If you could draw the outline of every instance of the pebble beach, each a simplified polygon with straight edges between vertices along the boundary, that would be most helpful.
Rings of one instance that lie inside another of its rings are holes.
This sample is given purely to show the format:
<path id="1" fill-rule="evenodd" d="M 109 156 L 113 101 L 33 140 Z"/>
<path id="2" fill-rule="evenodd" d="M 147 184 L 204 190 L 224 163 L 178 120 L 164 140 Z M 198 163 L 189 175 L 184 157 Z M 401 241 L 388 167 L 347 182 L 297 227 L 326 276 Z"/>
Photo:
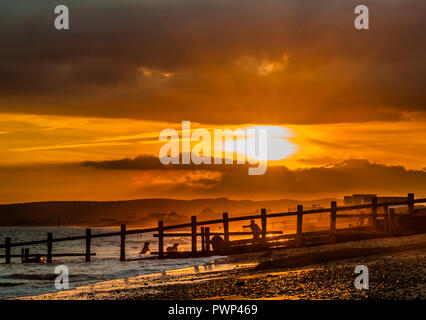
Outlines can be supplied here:
<path id="1" fill-rule="evenodd" d="M 210 299 L 304 299 L 312 300 L 321 299 L 333 300 L 358 299 L 426 299 L 426 234 L 411 236 L 366 240 L 307 248 L 281 249 L 268 252 L 238 255 L 219 259 L 210 263 L 229 266 L 225 270 L 217 271 L 213 268 L 211 272 L 190 272 L 151 276 L 123 279 L 100 283 L 60 292 L 24 298 L 25 299 L 122 299 L 130 300 L 147 299 L 175 299 L 179 300 Z M 361 249 L 367 251 L 373 249 L 388 253 L 352 257 L 344 259 L 311 264 L 291 268 L 273 267 L 276 261 L 278 266 L 284 261 L 289 261 L 294 257 L 331 254 L 343 248 L 349 252 L 353 249 L 355 254 Z M 369 275 L 369 290 L 356 289 L 354 283 L 356 276 L 355 265 L 364 265 L 368 267 Z M 403 248 L 402 244 L 409 245 Z"/>

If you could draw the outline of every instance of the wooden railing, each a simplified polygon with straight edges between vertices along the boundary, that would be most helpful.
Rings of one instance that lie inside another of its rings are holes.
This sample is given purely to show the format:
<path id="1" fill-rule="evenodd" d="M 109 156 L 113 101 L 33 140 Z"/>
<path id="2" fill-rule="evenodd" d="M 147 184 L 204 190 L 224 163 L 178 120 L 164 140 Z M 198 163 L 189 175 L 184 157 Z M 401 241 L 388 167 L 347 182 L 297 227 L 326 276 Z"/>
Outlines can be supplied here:
<path id="1" fill-rule="evenodd" d="M 393 206 L 408 205 L 408 213 L 413 213 L 415 203 L 426 203 L 426 198 L 419 199 L 415 199 L 413 193 L 409 193 L 406 200 L 378 203 L 377 197 L 373 198 L 371 203 L 358 205 L 346 206 L 337 206 L 336 201 L 331 202 L 330 208 L 325 208 L 304 210 L 302 205 L 297 205 L 297 211 L 293 212 L 273 213 L 267 213 L 265 209 L 261 209 L 261 214 L 250 215 L 233 217 L 229 217 L 228 213 L 224 212 L 221 219 L 198 221 L 196 216 L 191 216 L 191 222 L 180 224 L 164 226 L 163 221 L 159 221 L 157 227 L 141 229 L 137 229 L 127 230 L 125 224 L 121 225 L 120 232 L 113 232 L 92 234 L 90 228 L 86 229 L 86 234 L 81 236 L 75 236 L 58 238 L 54 238 L 51 232 L 47 233 L 47 238 L 43 240 L 12 243 L 10 236 L 5 238 L 5 243 L 0 247 L 5 249 L 4 259 L 6 263 L 10 263 L 11 258 L 19 255 L 11 255 L 11 248 L 43 244 L 47 244 L 47 262 L 52 262 L 52 257 L 57 256 L 72 256 L 81 255 L 85 256 L 85 261 L 89 262 L 94 253 L 91 253 L 91 239 L 120 236 L 120 260 L 125 262 L 126 256 L 126 236 L 131 235 L 156 232 L 155 237 L 158 237 L 158 255 L 161 259 L 164 255 L 164 237 L 180 236 L 191 237 L 191 251 L 195 256 L 197 253 L 197 237 L 201 237 L 202 247 L 202 251 L 210 251 L 210 236 L 217 234 L 223 235 L 225 244 L 230 244 L 230 236 L 241 235 L 249 235 L 253 233 L 249 232 L 229 232 L 229 224 L 232 222 L 261 219 L 261 242 L 264 246 L 268 240 L 267 234 L 283 234 L 279 231 L 267 231 L 267 220 L 272 218 L 296 216 L 297 220 L 296 234 L 292 235 L 287 235 L 288 237 L 295 236 L 297 246 L 303 245 L 303 236 L 307 234 L 303 232 L 303 219 L 304 215 L 324 213 L 330 213 L 330 226 L 329 235 L 331 243 L 336 241 L 336 222 L 337 218 L 357 218 L 361 217 L 368 218 L 371 222 L 372 231 L 376 231 L 378 217 L 384 217 L 385 233 L 390 236 L 393 234 L 392 223 L 395 213 Z M 53 243 L 78 240 L 86 240 L 86 250 L 84 254 L 77 254 L 73 253 L 67 254 L 52 254 Z M 371 209 L 371 213 L 351 214 L 337 214 L 341 211 L 361 210 L 362 209 Z M 210 227 L 204 227 L 205 225 L 223 224 L 223 232 L 210 232 Z M 185 228 L 191 228 L 191 233 L 164 233 L 168 230 L 184 229 Z M 384 207 L 384 214 L 377 214 L 379 207 Z M 22 255 L 30 256 L 27 250 Z M 201 232 L 197 232 L 197 227 L 201 227 Z"/>

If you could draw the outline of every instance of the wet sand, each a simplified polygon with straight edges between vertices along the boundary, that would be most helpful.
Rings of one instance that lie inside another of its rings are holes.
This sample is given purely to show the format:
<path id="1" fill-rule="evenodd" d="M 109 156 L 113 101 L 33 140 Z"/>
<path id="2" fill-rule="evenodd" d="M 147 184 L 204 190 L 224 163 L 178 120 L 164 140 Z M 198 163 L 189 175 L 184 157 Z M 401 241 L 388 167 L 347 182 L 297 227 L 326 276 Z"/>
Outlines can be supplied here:
<path id="1" fill-rule="evenodd" d="M 71 290 L 31 297 L 26 299 L 233 299 L 426 299 L 426 234 L 412 236 L 358 241 L 314 247 L 274 250 L 266 252 L 239 255 L 222 258 L 208 265 L 160 274 L 104 282 L 86 286 Z M 365 265 L 369 268 L 369 290 L 359 290 L 354 287 L 355 273 L 355 266 L 360 264 Z M 313 256 L 331 259 L 338 251 L 345 252 L 344 259 L 316 263 L 312 263 Z M 283 267 L 283 262 L 296 259 L 304 266 Z M 359 252 L 366 252 L 370 250 L 370 254 L 366 256 L 359 256 Z M 305 265 L 303 257 L 309 257 Z M 353 256 L 349 257 L 351 251 Z"/>

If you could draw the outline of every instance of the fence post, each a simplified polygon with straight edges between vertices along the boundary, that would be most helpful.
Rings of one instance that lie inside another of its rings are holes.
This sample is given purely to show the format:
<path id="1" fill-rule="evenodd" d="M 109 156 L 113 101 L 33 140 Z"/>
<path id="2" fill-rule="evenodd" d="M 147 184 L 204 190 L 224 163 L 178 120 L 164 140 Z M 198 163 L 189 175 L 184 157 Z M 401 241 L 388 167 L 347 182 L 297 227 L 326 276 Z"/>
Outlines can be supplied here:
<path id="1" fill-rule="evenodd" d="M 121 231 L 120 236 L 121 240 L 120 247 L 120 261 L 125 261 L 125 251 L 126 233 L 126 226 L 127 225 L 123 224 L 121 226 Z"/>
<path id="2" fill-rule="evenodd" d="M 414 193 L 408 193 L 408 213 L 411 214 L 414 212 Z"/>
<path id="3" fill-rule="evenodd" d="M 92 229 L 88 228 L 86 230 L 86 251 L 85 260 L 86 262 L 90 262 L 91 256 L 91 230 Z"/>
<path id="4" fill-rule="evenodd" d="M 223 212 L 223 223 L 224 237 L 225 245 L 228 246 L 229 246 L 229 221 L 228 212 Z"/>
<path id="5" fill-rule="evenodd" d="M 377 197 L 373 197 L 371 201 L 372 202 L 371 205 L 372 210 L 371 213 L 371 227 L 373 232 L 375 232 L 377 228 L 377 205 L 378 201 Z"/>
<path id="6" fill-rule="evenodd" d="M 24 263 L 25 259 L 25 257 L 24 248 L 21 248 L 21 262 Z"/>
<path id="7" fill-rule="evenodd" d="M 5 240 L 5 260 L 6 264 L 10 264 L 11 254 L 11 239 L 10 237 L 6 237 Z"/>
<path id="8" fill-rule="evenodd" d="M 25 249 L 24 258 L 24 262 L 27 263 L 29 262 L 29 249 L 27 248 Z"/>
<path id="9" fill-rule="evenodd" d="M 195 255 L 197 251 L 197 221 L 196 216 L 191 216 L 191 220 L 192 244 L 192 253 Z"/>
<path id="10" fill-rule="evenodd" d="M 52 263 L 52 253 L 53 239 L 53 235 L 50 231 L 48 234 L 47 232 L 47 263 Z"/>
<path id="11" fill-rule="evenodd" d="M 302 246 L 303 244 L 302 226 L 303 222 L 303 205 L 298 205 L 297 208 L 297 228 L 296 245 L 298 246 Z"/>
<path id="12" fill-rule="evenodd" d="M 337 205 L 336 201 L 332 201 L 331 203 L 330 212 L 330 242 L 336 242 L 336 227 L 337 209 Z"/>
<path id="13" fill-rule="evenodd" d="M 203 227 L 201 227 L 201 248 L 202 252 L 205 252 L 205 228 Z"/>
<path id="14" fill-rule="evenodd" d="M 262 237 L 262 245 L 266 245 L 266 241 L 267 223 L 266 209 L 264 208 L 262 208 L 261 211 L 261 219 Z"/>
<path id="15" fill-rule="evenodd" d="M 158 221 L 158 252 L 159 258 L 163 258 L 164 254 L 164 242 L 163 244 L 164 238 L 164 230 L 163 221 L 159 220 L 161 221 Z"/>
<path id="16" fill-rule="evenodd" d="M 210 227 L 206 227 L 205 230 L 205 240 L 206 252 L 210 252 Z"/>
<path id="17" fill-rule="evenodd" d="M 394 222 L 395 210 L 394 208 L 390 208 L 389 211 L 389 220 L 388 224 L 389 228 L 388 230 L 388 234 L 391 238 L 394 234 L 394 229 L 393 231 Z"/>
<path id="18" fill-rule="evenodd" d="M 384 207 L 384 232 L 387 236 L 389 232 L 389 208 L 387 204 L 385 204 Z"/>

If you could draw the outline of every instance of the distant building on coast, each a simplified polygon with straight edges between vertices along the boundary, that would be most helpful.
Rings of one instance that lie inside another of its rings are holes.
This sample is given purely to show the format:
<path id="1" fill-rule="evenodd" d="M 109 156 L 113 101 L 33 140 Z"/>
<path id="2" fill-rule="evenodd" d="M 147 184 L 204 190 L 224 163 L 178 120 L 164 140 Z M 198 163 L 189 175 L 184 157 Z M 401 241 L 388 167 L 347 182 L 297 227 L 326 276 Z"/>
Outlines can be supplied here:
<path id="1" fill-rule="evenodd" d="M 407 200 L 407 197 L 386 196 L 379 196 L 378 198 L 376 194 L 354 194 L 350 196 L 344 196 L 344 204 L 345 206 L 356 205 L 367 204 L 371 203 L 372 199 L 372 198 L 377 197 L 379 203 L 389 202 L 393 202 Z"/>
<path id="2" fill-rule="evenodd" d="M 344 204 L 345 206 L 354 205 L 359 205 L 369 203 L 371 203 L 371 199 L 378 196 L 375 194 L 354 194 L 350 196 L 344 196 Z"/>

